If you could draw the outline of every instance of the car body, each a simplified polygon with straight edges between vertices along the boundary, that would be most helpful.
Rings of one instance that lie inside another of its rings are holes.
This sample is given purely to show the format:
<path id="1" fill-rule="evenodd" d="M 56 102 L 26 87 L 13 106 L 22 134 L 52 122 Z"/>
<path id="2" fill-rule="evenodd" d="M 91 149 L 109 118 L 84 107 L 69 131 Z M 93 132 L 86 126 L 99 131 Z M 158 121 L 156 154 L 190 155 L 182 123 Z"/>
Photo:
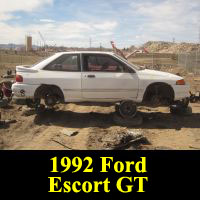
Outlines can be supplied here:
<path id="1" fill-rule="evenodd" d="M 153 97 L 157 97 L 159 99 L 166 99 L 170 101 L 170 103 L 189 97 L 189 85 L 184 81 L 182 77 L 172 74 L 164 72 L 146 69 L 129 63 L 128 61 L 113 53 L 109 52 L 80 51 L 82 52 L 60 52 L 32 66 L 16 66 L 16 82 L 12 86 L 12 90 L 15 98 L 31 99 L 44 97 L 41 93 L 47 89 L 51 94 L 56 93 L 60 100 L 60 102 L 118 102 L 126 100 L 130 100 L 134 102 L 139 103 L 151 101 Z"/>

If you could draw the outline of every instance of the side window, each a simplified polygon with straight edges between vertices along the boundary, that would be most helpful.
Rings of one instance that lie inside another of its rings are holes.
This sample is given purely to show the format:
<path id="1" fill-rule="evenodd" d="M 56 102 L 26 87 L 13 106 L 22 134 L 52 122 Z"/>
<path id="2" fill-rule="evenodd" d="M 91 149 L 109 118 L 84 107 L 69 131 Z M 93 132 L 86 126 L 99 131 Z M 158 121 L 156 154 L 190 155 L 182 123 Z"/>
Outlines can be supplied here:
<path id="1" fill-rule="evenodd" d="M 65 54 L 61 56 L 60 57 L 53 61 L 44 68 L 44 70 L 56 71 L 60 71 L 73 72 L 80 71 L 80 65 L 79 56 L 74 54 L 75 55 L 69 54 Z"/>
<path id="2" fill-rule="evenodd" d="M 126 66 L 122 63 L 116 60 L 110 56 L 104 55 L 84 55 L 84 71 L 89 71 L 106 72 L 128 72 L 128 70 Z"/>

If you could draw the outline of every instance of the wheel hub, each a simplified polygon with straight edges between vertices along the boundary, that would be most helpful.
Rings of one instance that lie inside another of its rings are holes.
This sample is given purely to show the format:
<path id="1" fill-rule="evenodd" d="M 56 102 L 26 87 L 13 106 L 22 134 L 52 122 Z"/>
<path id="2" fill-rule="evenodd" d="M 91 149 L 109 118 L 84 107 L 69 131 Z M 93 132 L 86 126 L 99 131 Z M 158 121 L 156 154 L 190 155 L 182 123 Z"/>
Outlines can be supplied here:
<path id="1" fill-rule="evenodd" d="M 46 105 L 51 107 L 55 105 L 57 101 L 56 97 L 53 95 L 46 95 L 45 99 L 45 103 Z"/>

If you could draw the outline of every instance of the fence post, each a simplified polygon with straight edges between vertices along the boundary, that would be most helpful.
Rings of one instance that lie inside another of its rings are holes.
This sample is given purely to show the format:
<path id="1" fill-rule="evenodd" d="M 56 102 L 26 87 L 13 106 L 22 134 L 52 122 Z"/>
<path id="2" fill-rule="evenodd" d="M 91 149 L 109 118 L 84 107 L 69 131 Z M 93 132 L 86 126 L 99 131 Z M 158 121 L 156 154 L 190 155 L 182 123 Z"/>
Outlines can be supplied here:
<path id="1" fill-rule="evenodd" d="M 197 74 L 197 70 L 198 60 L 198 53 L 197 55 L 198 52 L 196 50 L 196 63 L 195 70 L 195 74 Z"/>
<path id="2" fill-rule="evenodd" d="M 186 52 L 185 63 L 185 68 L 187 71 L 187 54 Z"/>
<path id="3" fill-rule="evenodd" d="M 154 69 L 154 57 L 152 52 L 152 69 Z"/>

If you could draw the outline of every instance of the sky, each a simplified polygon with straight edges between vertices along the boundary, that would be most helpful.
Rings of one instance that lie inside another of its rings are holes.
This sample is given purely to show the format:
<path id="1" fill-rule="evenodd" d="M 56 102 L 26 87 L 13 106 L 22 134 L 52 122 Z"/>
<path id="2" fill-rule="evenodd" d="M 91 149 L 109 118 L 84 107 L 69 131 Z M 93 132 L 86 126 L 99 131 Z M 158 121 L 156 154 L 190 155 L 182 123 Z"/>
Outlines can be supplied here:
<path id="1" fill-rule="evenodd" d="M 199 41 L 200 23 L 200 0 L 123 0 L 37 0 L 0 0 L 0 43 L 3 44 L 9 43 L 24 44 L 25 40 L 25 35 L 31 35 L 33 38 L 33 44 L 43 44 L 39 31 L 43 36 L 47 45 L 65 46 L 90 47 L 90 37 L 92 47 L 99 47 L 101 45 L 105 47 L 110 47 L 110 41 L 115 41 L 117 47 L 128 47 L 132 45 L 138 46 L 148 41 L 173 41 L 173 37 L 176 42 L 192 42 L 196 43 Z"/>

